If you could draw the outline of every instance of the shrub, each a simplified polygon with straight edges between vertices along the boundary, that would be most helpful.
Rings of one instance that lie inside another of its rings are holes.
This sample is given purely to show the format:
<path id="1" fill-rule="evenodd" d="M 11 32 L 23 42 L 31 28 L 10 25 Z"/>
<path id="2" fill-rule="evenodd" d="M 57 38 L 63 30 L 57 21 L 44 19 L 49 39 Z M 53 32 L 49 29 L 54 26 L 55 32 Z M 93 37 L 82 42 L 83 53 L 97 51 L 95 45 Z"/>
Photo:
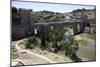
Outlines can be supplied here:
<path id="1" fill-rule="evenodd" d="M 32 49 L 39 44 L 38 39 L 37 41 L 36 37 L 30 37 L 26 43 L 25 46 L 26 49 Z"/>

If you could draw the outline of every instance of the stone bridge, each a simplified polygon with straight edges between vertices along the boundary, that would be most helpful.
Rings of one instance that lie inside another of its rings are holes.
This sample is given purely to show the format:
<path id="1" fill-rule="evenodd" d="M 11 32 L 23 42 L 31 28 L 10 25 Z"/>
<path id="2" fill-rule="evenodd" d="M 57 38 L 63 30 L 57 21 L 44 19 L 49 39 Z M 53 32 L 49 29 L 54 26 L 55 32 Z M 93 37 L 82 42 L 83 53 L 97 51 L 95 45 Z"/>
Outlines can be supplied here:
<path id="1" fill-rule="evenodd" d="M 57 22 L 43 23 L 38 23 L 32 24 L 32 30 L 36 30 L 34 29 L 38 30 L 42 30 L 44 32 L 48 32 L 51 27 L 53 27 L 53 29 L 59 29 L 60 30 L 65 27 L 72 27 L 74 32 L 74 35 L 76 35 L 83 32 L 85 28 L 86 27 L 82 25 L 85 24 L 81 21 L 72 21 L 68 22 Z M 91 21 L 87 21 L 91 24 L 96 23 L 92 21 Z M 34 32 L 33 31 L 33 33 L 34 33 Z"/>
<path id="2" fill-rule="evenodd" d="M 47 34 L 50 28 L 53 27 L 53 29 L 57 29 L 61 30 L 62 28 L 71 26 L 73 28 L 74 34 L 75 35 L 82 33 L 84 30 L 85 29 L 84 22 L 80 21 L 70 21 L 68 22 L 57 22 L 43 23 L 34 23 L 30 25 L 23 25 L 13 26 L 12 29 L 13 29 L 12 32 L 12 38 L 13 36 L 12 41 L 14 38 L 14 40 L 23 38 L 31 36 L 34 36 L 35 34 L 35 30 L 39 30 Z M 95 21 L 88 21 L 88 23 L 93 24 L 95 24 Z M 37 31 L 37 33 L 38 33 L 38 32 Z M 15 34 L 14 35 L 14 33 L 15 33 Z M 41 34 L 41 33 L 40 32 L 40 34 Z"/>

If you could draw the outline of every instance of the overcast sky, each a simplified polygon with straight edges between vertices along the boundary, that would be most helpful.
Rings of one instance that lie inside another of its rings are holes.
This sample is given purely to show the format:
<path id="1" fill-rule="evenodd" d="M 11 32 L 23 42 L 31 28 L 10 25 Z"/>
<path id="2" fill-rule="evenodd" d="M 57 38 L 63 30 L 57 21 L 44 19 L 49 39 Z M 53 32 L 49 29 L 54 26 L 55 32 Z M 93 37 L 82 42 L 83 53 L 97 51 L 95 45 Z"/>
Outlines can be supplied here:
<path id="1" fill-rule="evenodd" d="M 29 2 L 16 1 L 12 1 L 12 6 L 15 7 L 20 8 L 33 9 L 33 11 L 39 11 L 46 10 L 51 11 L 64 13 L 65 12 L 70 12 L 76 9 L 83 9 L 81 8 L 89 9 L 93 9 L 96 7 L 94 6 L 89 6 L 83 5 L 85 6 L 81 5 L 73 5 L 69 4 L 71 5 L 67 4 L 55 4 L 47 3 L 43 3 Z"/>

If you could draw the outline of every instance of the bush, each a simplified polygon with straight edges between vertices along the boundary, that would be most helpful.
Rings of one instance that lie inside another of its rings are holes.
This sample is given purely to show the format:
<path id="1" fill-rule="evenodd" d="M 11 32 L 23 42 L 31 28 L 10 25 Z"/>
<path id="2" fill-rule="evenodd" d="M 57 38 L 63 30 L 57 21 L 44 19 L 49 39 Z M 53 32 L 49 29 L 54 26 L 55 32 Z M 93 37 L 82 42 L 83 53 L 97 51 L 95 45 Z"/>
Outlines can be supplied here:
<path id="1" fill-rule="evenodd" d="M 39 44 L 38 39 L 37 41 L 36 37 L 30 37 L 26 43 L 25 46 L 26 49 L 32 49 Z"/>

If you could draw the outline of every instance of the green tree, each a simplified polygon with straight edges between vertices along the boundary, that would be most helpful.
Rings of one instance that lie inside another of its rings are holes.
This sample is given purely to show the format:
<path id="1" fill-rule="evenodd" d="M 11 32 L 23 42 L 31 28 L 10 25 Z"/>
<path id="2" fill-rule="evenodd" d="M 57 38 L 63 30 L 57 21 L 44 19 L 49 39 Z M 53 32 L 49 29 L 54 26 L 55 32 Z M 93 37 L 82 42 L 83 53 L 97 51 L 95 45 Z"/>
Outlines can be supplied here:
<path id="1" fill-rule="evenodd" d="M 65 38 L 67 35 L 67 37 L 64 41 L 63 49 L 64 49 L 66 56 L 72 57 L 70 56 L 76 55 L 76 51 L 78 50 L 78 47 L 79 49 L 77 41 L 74 39 L 74 35 L 70 33 L 72 32 L 68 31 L 68 34 L 65 35 Z"/>

